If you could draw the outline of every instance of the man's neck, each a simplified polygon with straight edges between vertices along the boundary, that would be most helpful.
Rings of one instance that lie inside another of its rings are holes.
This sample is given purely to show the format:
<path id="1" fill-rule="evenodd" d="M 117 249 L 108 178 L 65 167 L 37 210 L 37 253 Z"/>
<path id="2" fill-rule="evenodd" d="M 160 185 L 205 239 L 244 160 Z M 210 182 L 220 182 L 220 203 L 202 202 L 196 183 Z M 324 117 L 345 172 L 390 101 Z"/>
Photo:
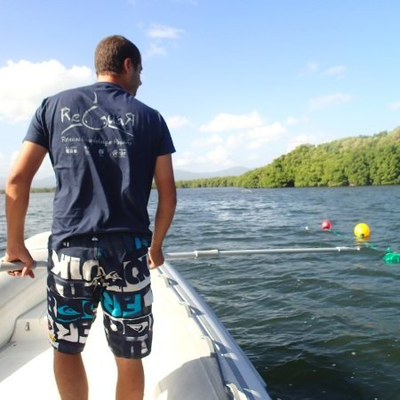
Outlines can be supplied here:
<path id="1" fill-rule="evenodd" d="M 111 83 L 119 86 L 124 90 L 132 94 L 129 90 L 129 88 L 125 79 L 123 75 L 109 74 L 101 74 L 97 76 L 97 82 L 102 82 Z"/>
<path id="2" fill-rule="evenodd" d="M 113 75 L 109 74 L 107 75 L 98 75 L 97 80 L 97 82 L 103 82 L 112 83 L 117 85 L 122 86 L 120 77 L 117 75 Z"/>

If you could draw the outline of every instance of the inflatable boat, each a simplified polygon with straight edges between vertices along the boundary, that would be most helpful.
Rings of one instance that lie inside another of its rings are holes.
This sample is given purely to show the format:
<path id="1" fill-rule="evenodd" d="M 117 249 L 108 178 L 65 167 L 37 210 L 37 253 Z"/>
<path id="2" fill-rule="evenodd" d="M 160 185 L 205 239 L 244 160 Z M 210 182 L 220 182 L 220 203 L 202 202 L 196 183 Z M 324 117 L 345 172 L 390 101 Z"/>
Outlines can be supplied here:
<path id="1" fill-rule="evenodd" d="M 265 383 L 247 357 L 211 309 L 194 289 L 170 263 L 166 262 L 163 266 L 151 272 L 154 297 L 153 311 L 155 321 L 152 353 L 143 360 L 146 380 L 145 400 L 235 400 L 270 399 Z M 35 398 L 43 400 L 54 400 L 59 398 L 52 371 L 52 350 L 47 338 L 46 295 L 46 269 L 37 267 L 35 271 L 36 279 L 10 277 L 7 273 L 0 273 L 0 396 L 1 400 Z M 102 325 L 102 319 L 99 314 L 90 333 L 83 356 L 89 381 L 90 399 L 106 400 L 115 398 L 116 367 L 113 356 L 107 345 Z M 47 257 L 47 243 L 49 232 L 44 232 L 27 239 L 26 244 L 37 264 L 45 264 Z M 2 263 L 1 269 L 6 270 L 6 264 Z"/>

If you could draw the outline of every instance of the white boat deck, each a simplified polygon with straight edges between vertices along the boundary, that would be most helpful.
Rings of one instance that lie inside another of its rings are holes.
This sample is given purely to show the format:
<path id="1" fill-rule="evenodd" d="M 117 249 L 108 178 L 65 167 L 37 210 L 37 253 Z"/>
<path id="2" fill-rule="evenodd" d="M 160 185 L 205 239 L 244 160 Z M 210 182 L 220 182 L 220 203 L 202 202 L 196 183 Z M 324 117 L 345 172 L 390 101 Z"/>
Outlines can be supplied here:
<path id="1" fill-rule="evenodd" d="M 207 399 L 227 399 L 219 374 L 215 372 L 218 367 L 215 359 L 211 355 L 210 348 L 206 339 L 199 335 L 199 331 L 194 321 L 188 317 L 186 307 L 174 301 L 164 298 L 157 302 L 157 293 L 167 284 L 160 275 L 153 273 L 153 284 L 155 295 L 154 311 L 155 319 L 153 348 L 150 356 L 144 359 L 146 379 L 146 400 L 183 399 L 187 400 L 204 399 L 203 395 L 207 392 Z M 33 397 L 43 400 L 54 400 L 59 398 L 52 371 L 52 349 L 47 341 L 47 333 L 46 302 L 44 301 L 20 317 L 10 343 L 0 353 L 0 399 L 21 399 Z M 113 399 L 116 379 L 116 370 L 113 356 L 107 345 L 102 326 L 102 317 L 100 312 L 90 334 L 86 348 L 83 354 L 90 384 L 90 399 Z M 175 296 L 171 290 L 166 296 Z"/>
<path id="2" fill-rule="evenodd" d="M 144 359 L 146 383 L 145 390 L 145 400 L 238 400 L 253 399 L 270 400 L 263 382 L 247 358 L 208 306 L 176 270 L 166 263 L 165 267 L 152 271 L 152 285 L 154 296 L 153 311 L 155 320 L 152 353 Z M 0 400 L 38 398 L 42 400 L 55 400 L 59 398 L 52 371 L 52 349 L 47 339 L 46 294 L 45 286 L 46 270 L 37 268 L 35 280 L 8 277 L 5 273 L 0 273 L 0 347 Z M 83 355 L 89 382 L 90 400 L 115 399 L 116 368 L 114 358 L 107 345 L 102 325 L 101 306 L 90 334 Z M 46 253 L 43 249 L 43 233 L 26 244 L 35 245 L 36 251 L 32 253 L 35 259 L 45 259 Z"/>

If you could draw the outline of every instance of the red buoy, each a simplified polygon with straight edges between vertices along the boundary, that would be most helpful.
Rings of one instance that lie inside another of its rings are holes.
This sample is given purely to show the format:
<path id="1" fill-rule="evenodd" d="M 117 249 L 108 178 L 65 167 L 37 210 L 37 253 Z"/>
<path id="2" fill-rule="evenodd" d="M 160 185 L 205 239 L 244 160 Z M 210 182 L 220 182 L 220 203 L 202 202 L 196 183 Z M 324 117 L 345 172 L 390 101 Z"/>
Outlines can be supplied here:
<path id="1" fill-rule="evenodd" d="M 326 220 L 322 222 L 321 229 L 324 230 L 330 230 L 332 227 L 332 225 L 330 221 L 328 220 Z"/>

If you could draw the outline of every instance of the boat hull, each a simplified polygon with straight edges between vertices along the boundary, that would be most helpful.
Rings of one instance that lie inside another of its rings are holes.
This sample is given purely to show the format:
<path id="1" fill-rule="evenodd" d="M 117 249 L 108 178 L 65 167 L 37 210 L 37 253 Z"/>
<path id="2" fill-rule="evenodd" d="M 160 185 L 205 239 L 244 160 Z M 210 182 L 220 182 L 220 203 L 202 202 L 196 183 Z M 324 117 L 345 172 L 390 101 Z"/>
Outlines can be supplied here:
<path id="1" fill-rule="evenodd" d="M 194 289 L 172 265 L 167 264 L 151 272 L 154 298 L 153 310 L 155 322 L 152 353 L 143 360 L 146 379 L 145 400 L 171 400 L 270 399 L 265 388 L 265 384 L 253 366 L 217 317 Z M 45 284 L 46 270 L 36 269 L 36 280 L 13 278 L 0 273 L 0 324 L 2 328 L 0 356 L 0 397 L 5 399 L 12 398 L 22 398 L 35 394 L 43 400 L 59 398 L 52 371 L 52 349 L 47 340 L 46 295 Z M 114 383 L 116 379 L 116 370 L 113 356 L 107 345 L 102 325 L 102 319 L 99 314 L 90 333 L 83 355 L 89 381 L 91 399 L 114 399 Z M 27 240 L 27 246 L 36 260 L 44 260 L 47 256 L 46 250 L 48 233 L 42 233 Z"/>

